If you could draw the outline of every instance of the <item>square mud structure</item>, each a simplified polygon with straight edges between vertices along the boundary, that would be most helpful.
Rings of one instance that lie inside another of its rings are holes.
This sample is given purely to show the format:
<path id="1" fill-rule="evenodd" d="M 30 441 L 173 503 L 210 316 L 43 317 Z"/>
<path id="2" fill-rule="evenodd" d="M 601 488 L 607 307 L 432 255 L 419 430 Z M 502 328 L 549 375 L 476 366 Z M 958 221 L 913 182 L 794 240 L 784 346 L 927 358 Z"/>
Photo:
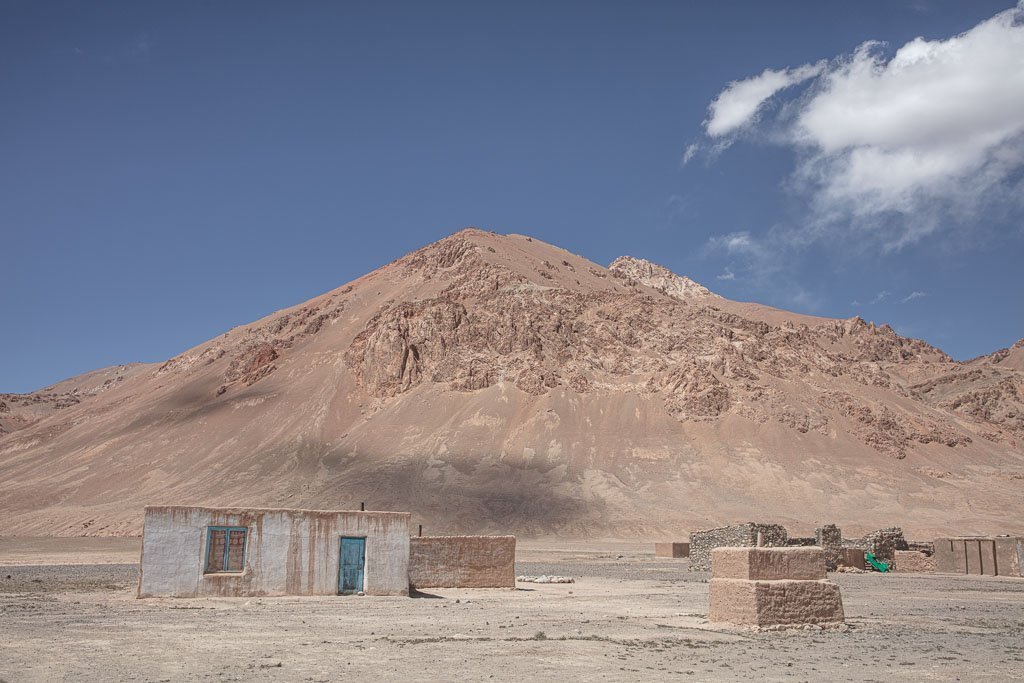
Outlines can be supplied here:
<path id="1" fill-rule="evenodd" d="M 335 595 L 361 592 L 368 595 L 408 595 L 409 537 L 410 513 L 384 512 L 188 507 L 146 507 L 138 597 L 272 596 L 291 595 Z"/>
<path id="2" fill-rule="evenodd" d="M 717 548 L 712 551 L 712 579 L 709 585 L 709 621 L 758 626 L 843 623 L 844 615 L 839 587 L 826 580 L 824 551 L 818 547 L 756 548 Z"/>
<path id="3" fill-rule="evenodd" d="M 427 588 L 515 588 L 515 560 L 516 536 L 448 536 L 416 537 L 410 538 L 409 575 L 409 585 L 412 590 Z"/>
<path id="4" fill-rule="evenodd" d="M 665 543 L 655 543 L 655 557 L 660 558 L 685 558 L 689 557 L 690 551 L 690 544 L 687 542 L 667 542 Z"/>

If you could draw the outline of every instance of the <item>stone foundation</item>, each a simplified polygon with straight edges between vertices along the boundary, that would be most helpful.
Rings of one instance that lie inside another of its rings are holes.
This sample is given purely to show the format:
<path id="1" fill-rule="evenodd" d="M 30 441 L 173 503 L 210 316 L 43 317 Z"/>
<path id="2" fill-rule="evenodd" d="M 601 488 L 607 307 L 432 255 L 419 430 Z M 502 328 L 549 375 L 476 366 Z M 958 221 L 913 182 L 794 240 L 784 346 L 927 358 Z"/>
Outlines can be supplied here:
<path id="1" fill-rule="evenodd" d="M 844 617 L 841 596 L 838 586 L 826 580 L 824 553 L 821 548 L 814 547 L 756 548 L 717 548 L 711 551 L 713 577 L 709 586 L 709 621 L 758 626 L 843 623 Z"/>

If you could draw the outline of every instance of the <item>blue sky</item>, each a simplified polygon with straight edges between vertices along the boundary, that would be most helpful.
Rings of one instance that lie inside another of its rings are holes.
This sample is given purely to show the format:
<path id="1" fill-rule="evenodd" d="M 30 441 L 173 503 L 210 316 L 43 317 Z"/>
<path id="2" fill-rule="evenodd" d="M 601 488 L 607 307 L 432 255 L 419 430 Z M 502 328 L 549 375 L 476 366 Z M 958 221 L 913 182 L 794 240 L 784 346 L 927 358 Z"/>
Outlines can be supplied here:
<path id="1" fill-rule="evenodd" d="M 1019 23 L 1012 2 L 690 3 L 262 3 L 40 2 L 0 1 L 0 306 L 0 391 L 28 391 L 90 369 L 123 362 L 163 360 L 232 327 L 317 295 L 466 225 L 533 235 L 605 264 L 621 254 L 650 258 L 731 298 L 835 317 L 860 315 L 935 344 L 959 359 L 986 353 L 1024 337 L 1022 153 L 1024 114 Z"/>

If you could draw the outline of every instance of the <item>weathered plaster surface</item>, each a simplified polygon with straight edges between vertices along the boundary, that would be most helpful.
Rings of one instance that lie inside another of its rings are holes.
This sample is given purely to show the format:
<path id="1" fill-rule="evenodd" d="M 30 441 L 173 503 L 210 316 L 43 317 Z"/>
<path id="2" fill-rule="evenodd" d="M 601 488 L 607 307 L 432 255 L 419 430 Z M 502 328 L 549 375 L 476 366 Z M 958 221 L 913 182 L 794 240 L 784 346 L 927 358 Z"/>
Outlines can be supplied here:
<path id="1" fill-rule="evenodd" d="M 275 509 L 172 507 L 146 507 L 145 514 L 139 597 L 256 596 L 291 595 L 332 595 L 338 592 L 339 553 L 340 537 L 366 537 L 364 592 L 370 595 L 408 595 L 409 513 Z M 206 535 L 208 526 L 240 526 L 249 528 L 244 569 L 241 573 L 204 574 Z"/>

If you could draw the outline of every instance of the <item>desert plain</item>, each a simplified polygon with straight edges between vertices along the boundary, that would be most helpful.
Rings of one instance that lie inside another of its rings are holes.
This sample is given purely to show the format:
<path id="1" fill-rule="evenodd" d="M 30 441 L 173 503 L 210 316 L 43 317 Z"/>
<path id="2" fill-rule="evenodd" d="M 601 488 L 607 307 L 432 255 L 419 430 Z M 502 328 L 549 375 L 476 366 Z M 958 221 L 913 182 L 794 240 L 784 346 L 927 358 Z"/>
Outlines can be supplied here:
<path id="1" fill-rule="evenodd" d="M 842 629 L 757 630 L 707 623 L 708 573 L 689 571 L 687 560 L 654 558 L 653 544 L 609 541 L 521 540 L 517 553 L 517 574 L 572 576 L 572 584 L 517 583 L 517 589 L 435 589 L 409 597 L 300 597 L 137 600 L 138 538 L 0 538 L 0 679 L 4 681 L 101 680 L 275 680 L 290 681 L 459 679 L 464 680 L 746 680 L 811 681 L 829 678 L 862 681 L 1004 681 L 1024 678 L 1024 581 L 1013 578 L 931 574 L 829 573 L 842 590 L 847 625 Z"/>

